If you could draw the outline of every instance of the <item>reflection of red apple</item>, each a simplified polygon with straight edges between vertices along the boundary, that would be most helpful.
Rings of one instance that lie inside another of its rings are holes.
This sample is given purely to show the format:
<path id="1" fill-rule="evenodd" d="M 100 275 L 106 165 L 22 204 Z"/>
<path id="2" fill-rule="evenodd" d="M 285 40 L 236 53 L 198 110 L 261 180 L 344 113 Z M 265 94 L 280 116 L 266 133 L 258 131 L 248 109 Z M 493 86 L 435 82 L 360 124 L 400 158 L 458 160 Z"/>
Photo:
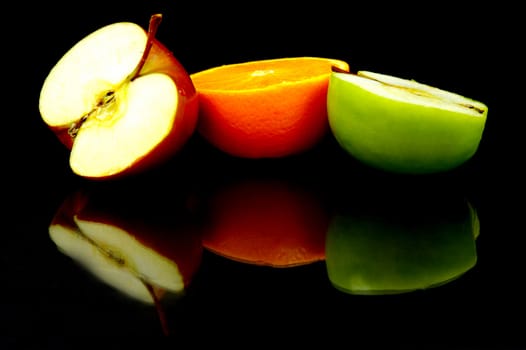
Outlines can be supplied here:
<path id="1" fill-rule="evenodd" d="M 108 178 L 141 171 L 164 162 L 183 146 L 195 130 L 197 119 L 197 101 L 195 88 L 188 73 L 168 49 L 154 37 L 162 15 L 153 15 L 148 33 L 136 23 L 120 22 L 105 26 L 87 36 L 68 51 L 52 69 L 43 84 L 40 96 L 39 107 L 42 119 L 70 150 L 70 165 L 74 173 L 87 178 Z"/>
<path id="2" fill-rule="evenodd" d="M 186 218 L 188 214 L 174 211 L 171 218 L 159 215 L 154 217 L 156 207 L 146 198 L 137 198 L 136 202 L 130 202 L 130 198 L 114 199 L 120 194 L 110 193 L 104 195 L 100 192 L 77 191 L 66 199 L 56 213 L 49 227 L 50 237 L 61 251 L 72 258 L 99 279 L 128 296 L 149 304 L 157 303 L 166 293 L 180 294 L 190 282 L 200 266 L 202 254 L 201 238 L 195 224 Z M 151 210 L 147 214 L 139 211 L 149 206 Z"/>
<path id="3" fill-rule="evenodd" d="M 203 235 L 203 246 L 210 251 L 233 260 L 251 264 L 284 267 L 300 265 L 325 260 L 325 237 L 328 225 L 329 217 L 315 196 L 296 186 L 280 181 L 246 180 L 248 181 L 227 185 L 211 195 L 209 203 L 206 225 Z"/>

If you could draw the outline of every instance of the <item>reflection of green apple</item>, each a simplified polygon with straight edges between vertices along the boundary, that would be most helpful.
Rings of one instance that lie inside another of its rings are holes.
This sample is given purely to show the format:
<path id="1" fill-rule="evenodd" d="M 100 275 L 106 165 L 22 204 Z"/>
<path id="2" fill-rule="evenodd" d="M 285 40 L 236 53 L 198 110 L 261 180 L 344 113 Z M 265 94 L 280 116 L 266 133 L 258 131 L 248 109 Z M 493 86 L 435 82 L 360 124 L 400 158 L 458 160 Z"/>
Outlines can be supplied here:
<path id="1" fill-rule="evenodd" d="M 462 164 L 472 157 L 477 150 L 482 136 L 488 111 L 487 106 L 480 102 L 414 81 L 376 73 L 362 71 L 355 73 L 335 72 L 331 74 L 328 91 L 328 112 L 331 131 L 342 148 L 361 161 L 371 166 L 388 171 L 403 173 L 431 173 L 449 170 Z"/>
<path id="2" fill-rule="evenodd" d="M 394 294 L 435 287 L 449 282 L 464 274 L 476 264 L 477 258 L 475 241 L 479 231 L 479 220 L 475 209 L 468 202 L 435 205 L 425 202 L 415 201 L 409 206 L 404 203 L 385 206 L 378 212 L 371 210 L 377 203 L 365 210 L 361 208 L 349 209 L 340 212 L 333 217 L 327 237 L 326 250 L 326 266 L 329 278 L 334 287 L 349 294 Z"/>

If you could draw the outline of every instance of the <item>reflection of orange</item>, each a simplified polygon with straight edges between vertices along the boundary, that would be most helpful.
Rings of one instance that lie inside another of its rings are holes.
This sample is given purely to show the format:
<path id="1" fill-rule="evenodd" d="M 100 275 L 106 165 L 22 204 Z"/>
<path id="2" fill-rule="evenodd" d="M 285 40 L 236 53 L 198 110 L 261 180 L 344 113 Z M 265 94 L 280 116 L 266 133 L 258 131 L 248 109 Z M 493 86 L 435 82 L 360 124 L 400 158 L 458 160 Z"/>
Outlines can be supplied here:
<path id="1" fill-rule="evenodd" d="M 203 235 L 203 246 L 216 254 L 245 263 L 278 267 L 287 267 L 311 263 L 325 259 L 325 239 L 329 217 L 315 197 L 304 191 L 281 182 L 253 182 L 240 183 L 223 189 L 211 197 L 206 230 Z"/>
<path id="2" fill-rule="evenodd" d="M 350 70 L 348 64 L 340 60 L 314 57 L 293 57 L 287 58 L 271 59 L 219 66 L 195 73 L 191 77 L 199 96 L 200 111 L 199 132 L 212 144 L 223 151 L 235 156 L 250 158 L 266 158 L 287 156 L 305 151 L 315 145 L 328 132 L 328 121 L 326 107 L 326 97 L 329 77 L 333 65 L 344 71 Z"/>

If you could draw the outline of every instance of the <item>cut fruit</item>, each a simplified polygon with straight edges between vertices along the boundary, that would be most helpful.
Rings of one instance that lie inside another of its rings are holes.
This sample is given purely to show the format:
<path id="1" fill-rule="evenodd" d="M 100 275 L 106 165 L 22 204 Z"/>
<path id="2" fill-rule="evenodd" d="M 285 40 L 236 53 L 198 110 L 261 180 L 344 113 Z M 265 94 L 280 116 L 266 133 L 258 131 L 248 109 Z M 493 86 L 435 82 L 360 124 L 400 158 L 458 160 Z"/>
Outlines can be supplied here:
<path id="1" fill-rule="evenodd" d="M 154 38 L 162 15 L 153 15 L 148 33 L 137 24 L 125 22 L 111 24 L 101 28 L 82 39 L 61 58 L 46 77 L 40 93 L 39 108 L 43 120 L 62 142 L 71 150 L 70 165 L 73 172 L 83 177 L 99 179 L 139 172 L 164 162 L 181 149 L 195 130 L 197 123 L 197 96 L 189 74 L 168 49 Z"/>
<path id="2" fill-rule="evenodd" d="M 259 180 L 254 179 L 228 185 L 214 193 L 209 200 L 206 224 L 203 234 L 203 247 L 221 256 L 243 263 L 276 267 L 291 267 L 325 260 L 325 238 L 329 220 L 328 214 L 323 208 L 314 195 L 301 188 L 280 180 Z"/>
<path id="3" fill-rule="evenodd" d="M 380 191 L 370 190 L 356 196 L 354 192 L 347 207 L 337 210 L 331 221 L 327 236 L 326 251 L 326 266 L 329 280 L 336 289 L 349 294 L 373 295 L 406 293 L 440 286 L 458 279 L 474 267 L 477 262 L 476 240 L 479 234 L 479 220 L 475 207 L 461 195 L 434 192 L 422 189 L 423 193 L 405 193 L 406 197 L 375 195 Z"/>
<path id="4" fill-rule="evenodd" d="M 331 131 L 342 148 L 362 162 L 379 169 L 401 173 L 432 173 L 450 170 L 464 163 L 476 153 L 483 134 L 488 111 L 487 106 L 480 102 L 414 81 L 366 71 L 360 71 L 355 74 L 335 71 L 331 75 L 328 91 L 327 106 Z"/>
<path id="5" fill-rule="evenodd" d="M 171 213 L 171 220 L 160 218 L 157 209 L 150 209 L 152 201 L 135 202 L 129 197 L 113 197 L 117 192 L 84 191 L 80 189 L 66 198 L 55 214 L 49 226 L 49 236 L 60 250 L 100 280 L 129 297 L 148 304 L 156 303 L 167 294 L 181 294 L 190 283 L 200 267 L 202 252 L 202 247 L 199 229 L 191 220 L 187 219 L 190 215 L 182 208 L 173 208 L 184 211 Z"/>
<path id="6" fill-rule="evenodd" d="M 219 149 L 233 156 L 249 158 L 270 158 L 287 156 L 303 152 L 317 144 L 328 132 L 327 110 L 326 105 L 328 81 L 333 66 L 343 71 L 348 71 L 349 67 L 347 63 L 336 59 L 312 57 L 291 57 L 247 62 L 216 67 L 192 74 L 191 77 L 198 93 L 200 106 L 198 131 L 206 140 Z"/>

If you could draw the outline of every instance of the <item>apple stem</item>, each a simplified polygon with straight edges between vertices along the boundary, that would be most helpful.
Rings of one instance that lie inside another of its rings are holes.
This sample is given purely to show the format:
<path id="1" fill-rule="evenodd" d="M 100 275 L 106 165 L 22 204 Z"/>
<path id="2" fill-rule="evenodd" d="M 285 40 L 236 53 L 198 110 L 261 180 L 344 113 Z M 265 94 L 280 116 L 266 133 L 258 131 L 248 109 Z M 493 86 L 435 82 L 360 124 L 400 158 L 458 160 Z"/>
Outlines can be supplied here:
<path id="1" fill-rule="evenodd" d="M 151 296 L 154 302 L 155 307 L 163 332 L 166 336 L 170 335 L 170 331 L 168 325 L 168 324 L 165 313 L 160 301 L 155 292 L 155 290 L 152 285 L 141 279 L 142 282 L 147 289 Z"/>
<path id="2" fill-rule="evenodd" d="M 134 80 L 140 73 L 145 63 L 153 45 L 154 40 L 159 26 L 162 20 L 162 14 L 153 14 L 150 18 L 148 30 L 146 46 L 140 61 L 131 76 L 130 80 Z"/>

